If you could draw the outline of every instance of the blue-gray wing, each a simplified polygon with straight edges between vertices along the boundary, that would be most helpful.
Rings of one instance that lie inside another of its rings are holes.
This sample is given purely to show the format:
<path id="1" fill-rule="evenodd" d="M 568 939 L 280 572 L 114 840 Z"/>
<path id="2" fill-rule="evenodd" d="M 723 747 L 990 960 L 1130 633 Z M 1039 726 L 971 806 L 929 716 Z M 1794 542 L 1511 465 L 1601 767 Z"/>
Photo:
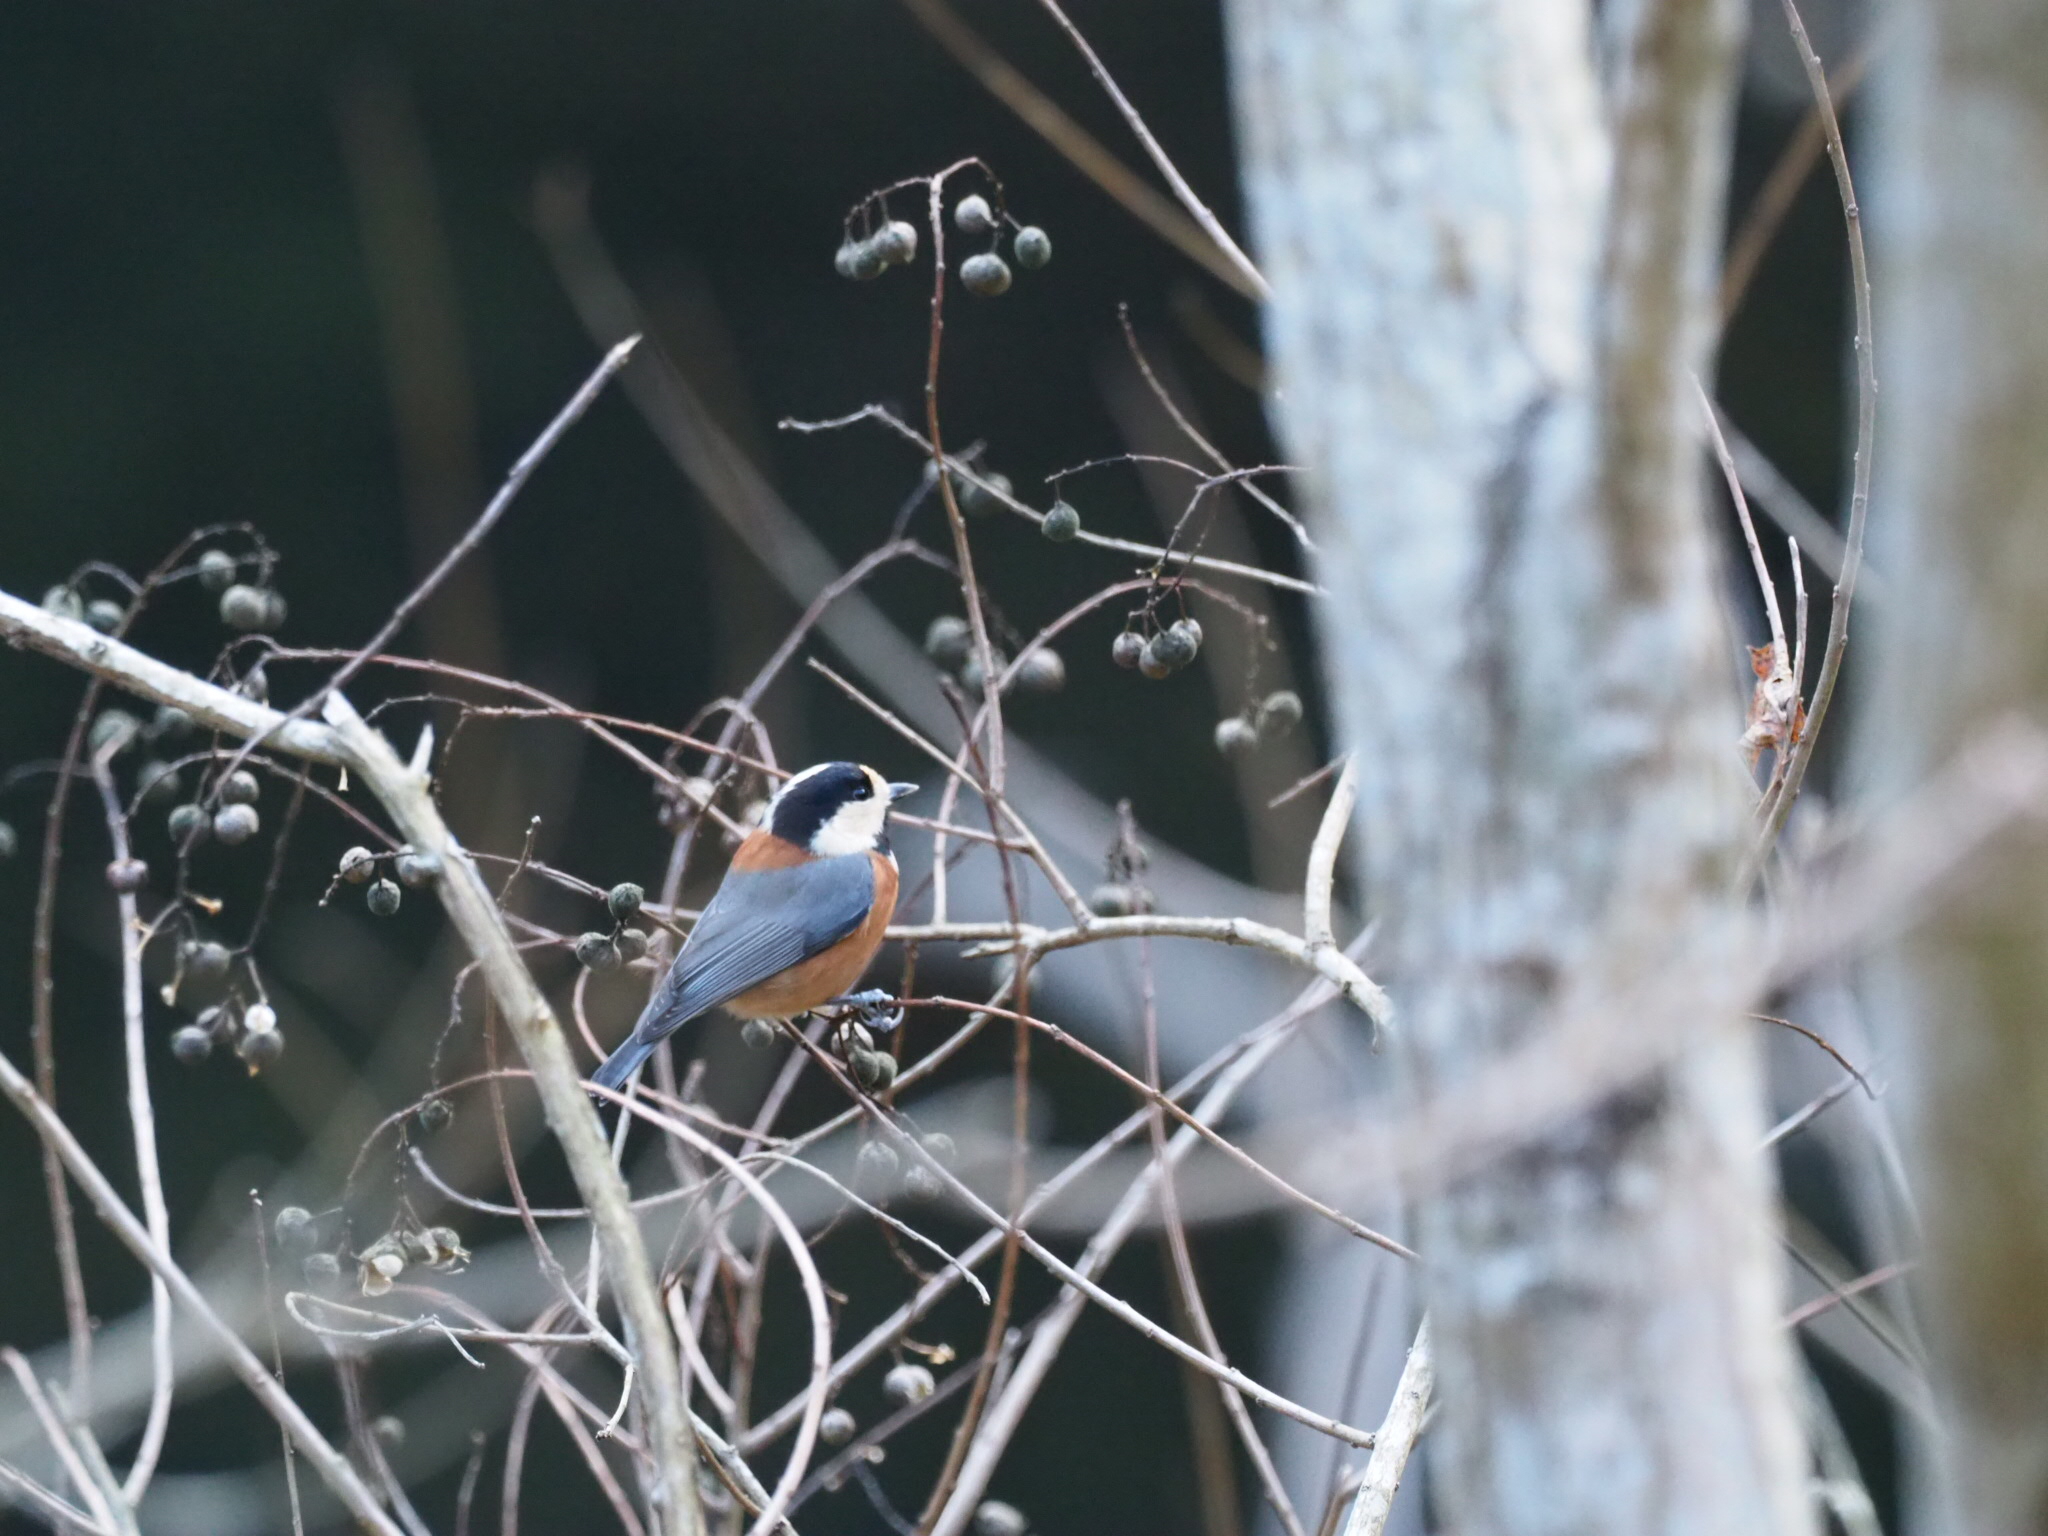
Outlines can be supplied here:
<path id="1" fill-rule="evenodd" d="M 610 1087 L 620 1087 L 659 1041 L 681 1025 L 824 950 L 853 932 L 867 916 L 873 902 L 874 876 L 871 858 L 864 852 L 781 869 L 729 873 L 627 1040 L 605 1062 L 593 1080 Z"/>

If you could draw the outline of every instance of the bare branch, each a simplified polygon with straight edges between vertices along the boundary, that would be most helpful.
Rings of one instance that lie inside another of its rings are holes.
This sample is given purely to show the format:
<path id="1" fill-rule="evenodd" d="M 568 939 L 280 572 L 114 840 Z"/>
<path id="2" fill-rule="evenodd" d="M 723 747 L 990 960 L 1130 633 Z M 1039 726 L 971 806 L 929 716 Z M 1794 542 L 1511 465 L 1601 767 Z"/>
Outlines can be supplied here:
<path id="1" fill-rule="evenodd" d="M 42 1140 L 53 1148 L 102 1221 L 153 1274 L 162 1278 L 176 1297 L 215 1339 L 231 1369 L 263 1406 L 292 1436 L 295 1443 L 359 1523 L 379 1536 L 401 1536 L 401 1532 L 350 1463 L 325 1438 L 166 1250 L 158 1246 L 52 1109 L 6 1056 L 0 1053 L 0 1091 L 14 1104 Z"/>
<path id="2" fill-rule="evenodd" d="M 1343 1536 L 1382 1536 L 1409 1457 L 1420 1434 L 1433 1385 L 1434 1371 L 1427 1317 L 1419 1328 L 1379 1430 Z"/>

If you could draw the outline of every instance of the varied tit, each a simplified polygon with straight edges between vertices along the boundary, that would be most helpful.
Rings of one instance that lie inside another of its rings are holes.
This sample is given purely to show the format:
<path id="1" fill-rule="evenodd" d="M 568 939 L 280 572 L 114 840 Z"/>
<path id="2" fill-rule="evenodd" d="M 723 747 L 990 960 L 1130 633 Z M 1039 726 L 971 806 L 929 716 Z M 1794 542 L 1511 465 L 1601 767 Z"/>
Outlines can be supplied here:
<path id="1" fill-rule="evenodd" d="M 657 1044 L 685 1023 L 722 1005 L 739 1019 L 789 1019 L 844 996 L 869 965 L 894 914 L 899 872 L 886 835 L 890 806 L 918 786 L 887 781 L 872 769 L 852 762 L 832 762 L 808 768 L 788 781 L 771 801 L 763 825 L 741 843 L 722 882 L 629 1037 L 598 1068 L 591 1081 L 616 1091 L 635 1073 Z"/>

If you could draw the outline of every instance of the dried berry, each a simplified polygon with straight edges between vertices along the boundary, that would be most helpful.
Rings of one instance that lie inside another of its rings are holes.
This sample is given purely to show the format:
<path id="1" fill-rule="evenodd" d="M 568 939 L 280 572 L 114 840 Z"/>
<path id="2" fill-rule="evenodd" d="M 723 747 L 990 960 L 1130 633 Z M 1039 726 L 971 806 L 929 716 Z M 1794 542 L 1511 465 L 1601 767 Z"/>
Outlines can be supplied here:
<path id="1" fill-rule="evenodd" d="M 1059 692 L 1065 686 L 1066 670 L 1063 660 L 1056 652 L 1042 646 L 1026 653 L 1017 663 L 1016 686 L 1026 692 L 1046 694 Z"/>
<path id="2" fill-rule="evenodd" d="M 915 226 L 903 220 L 892 220 L 874 238 L 874 248 L 879 257 L 888 265 L 906 265 L 915 260 L 918 247 L 918 233 Z"/>
<path id="3" fill-rule="evenodd" d="M 311 1247 L 314 1241 L 314 1219 L 309 1211 L 299 1206 L 285 1206 L 278 1211 L 273 1223 L 273 1236 L 280 1248 L 288 1252 L 303 1252 Z"/>
<path id="4" fill-rule="evenodd" d="M 1201 640 L 1201 631 L 1191 620 L 1182 619 L 1170 625 L 1153 638 L 1149 646 L 1156 658 L 1171 670 L 1176 670 L 1191 663 L 1198 653 Z"/>
<path id="5" fill-rule="evenodd" d="M 87 604 L 84 615 L 85 622 L 100 633 L 110 633 L 119 627 L 124 619 L 126 610 L 118 603 L 108 599 L 96 599 Z"/>
<path id="6" fill-rule="evenodd" d="M 886 1092 L 893 1086 L 898 1069 L 895 1057 L 887 1052 L 855 1048 L 848 1056 L 848 1063 L 856 1082 L 872 1095 Z"/>
<path id="7" fill-rule="evenodd" d="M 1012 282 L 1012 271 L 1000 257 L 992 253 L 981 253 L 969 257 L 961 263 L 960 274 L 962 283 L 972 294 L 989 297 L 999 296 L 1008 291 Z"/>
<path id="8" fill-rule="evenodd" d="M 231 805 L 256 803 L 260 794 L 260 786 L 254 774 L 245 769 L 238 769 L 226 775 L 220 787 L 220 794 L 223 801 Z"/>
<path id="9" fill-rule="evenodd" d="M 956 615 L 942 615 L 930 621 L 924 641 L 924 651 L 934 661 L 948 669 L 956 668 L 968 658 L 972 644 L 972 631 L 967 619 Z"/>
<path id="10" fill-rule="evenodd" d="M 255 807 L 247 804 L 228 804 L 215 813 L 213 820 L 213 834 L 223 844 L 238 845 L 256 834 L 260 827 L 260 817 Z"/>
<path id="11" fill-rule="evenodd" d="M 884 1376 L 883 1389 L 888 1397 L 899 1404 L 908 1405 L 930 1397 L 936 1387 L 931 1371 L 922 1365 L 904 1363 L 894 1367 Z"/>
<path id="12" fill-rule="evenodd" d="M 93 720 L 87 733 L 87 747 L 89 755 L 97 757 L 109 749 L 117 753 L 125 751 L 138 737 L 142 729 L 140 721 L 133 715 L 121 709 L 102 710 Z"/>
<path id="13" fill-rule="evenodd" d="M 885 259 L 871 242 L 849 240 L 838 249 L 834 260 L 835 270 L 843 277 L 859 281 L 864 281 L 879 277 L 886 267 Z"/>
<path id="14" fill-rule="evenodd" d="M 627 927 L 620 930 L 615 939 L 622 960 L 629 964 L 641 959 L 648 953 L 649 937 L 642 929 Z"/>
<path id="15" fill-rule="evenodd" d="M 274 632 L 282 627 L 287 617 L 288 606 L 283 594 L 274 588 L 265 588 L 264 593 L 266 606 L 264 620 L 261 627 L 264 632 Z"/>
<path id="16" fill-rule="evenodd" d="M 1095 888 L 1090 894 L 1088 901 L 1089 909 L 1099 917 L 1119 917 L 1131 915 L 1135 906 L 1133 887 L 1120 882 L 1107 882 Z"/>
<path id="17" fill-rule="evenodd" d="M 440 855 L 431 851 L 416 850 L 408 846 L 400 850 L 394 861 L 394 871 L 399 881 L 408 888 L 422 888 L 432 883 L 442 872 L 443 865 Z"/>
<path id="18" fill-rule="evenodd" d="M 1214 740 L 1217 750 L 1226 755 L 1240 755 L 1251 751 L 1258 744 L 1258 732 L 1250 722 L 1240 717 L 1231 717 L 1218 722 L 1214 732 Z"/>
<path id="19" fill-rule="evenodd" d="M 40 603 L 43 610 L 57 617 L 80 621 L 84 619 L 84 604 L 79 594 L 72 588 L 66 585 L 57 585 L 47 590 Z"/>
<path id="20" fill-rule="evenodd" d="M 1014 496 L 1013 486 L 1010 478 L 998 471 L 980 469 L 975 471 L 973 479 L 957 472 L 952 478 L 956 501 L 962 513 L 971 516 L 984 516 L 999 510 L 1003 504 L 1002 498 Z"/>
<path id="21" fill-rule="evenodd" d="M 341 1271 L 338 1257 L 331 1253 L 316 1253 L 308 1256 L 303 1262 L 302 1269 L 309 1286 L 320 1291 L 330 1290 L 339 1284 Z"/>
<path id="22" fill-rule="evenodd" d="M 441 1131 L 451 1123 L 454 1116 L 452 1106 L 445 1098 L 437 1096 L 426 1101 L 417 1112 L 416 1120 L 422 1131 L 431 1134 Z"/>
<path id="23" fill-rule="evenodd" d="M 1146 648 L 1144 638 L 1135 632 L 1127 630 L 1118 634 L 1112 644 L 1111 655 L 1113 662 L 1121 668 L 1134 669 L 1139 667 Z"/>
<path id="24" fill-rule="evenodd" d="M 978 697 L 984 690 L 986 680 L 980 658 L 972 655 L 962 664 L 958 674 L 961 685 L 969 693 Z M 1008 660 L 999 649 L 991 652 L 991 660 L 998 678 L 1007 670 Z"/>
<path id="25" fill-rule="evenodd" d="M 234 583 L 237 571 L 237 562 L 234 557 L 220 549 L 208 549 L 199 556 L 197 563 L 198 578 L 205 589 L 214 592 L 223 592 Z"/>
<path id="26" fill-rule="evenodd" d="M 857 1431 L 858 1425 L 852 1413 L 843 1407 L 835 1406 L 826 1410 L 821 1417 L 818 1432 L 821 1439 L 828 1445 L 841 1445 L 850 1440 Z"/>
<path id="27" fill-rule="evenodd" d="M 274 1064 L 283 1055 L 284 1043 L 281 1032 L 271 1031 L 244 1034 L 235 1046 L 236 1053 L 248 1066 L 252 1074 Z"/>
<path id="28" fill-rule="evenodd" d="M 170 1046 L 173 1056 L 181 1065 L 194 1066 L 204 1061 L 210 1054 L 214 1042 L 210 1032 L 194 1025 L 185 1025 L 173 1032 L 170 1041 Z"/>
<path id="29" fill-rule="evenodd" d="M 776 1031 L 771 1021 L 764 1019 L 749 1019 L 742 1024 L 741 1041 L 747 1048 L 758 1051 L 768 1049 L 775 1043 Z"/>
<path id="30" fill-rule="evenodd" d="M 1137 667 L 1142 675 L 1151 680 L 1161 680 L 1173 673 L 1174 667 L 1156 651 L 1154 642 L 1146 642 Z"/>
<path id="31" fill-rule="evenodd" d="M 580 935 L 575 944 L 574 949 L 577 960 L 588 969 L 595 971 L 609 971 L 617 968 L 621 962 L 621 954 L 607 933 L 592 931 Z"/>
<path id="32" fill-rule="evenodd" d="M 139 858 L 129 857 L 111 861 L 106 870 L 106 876 L 109 886 L 118 893 L 131 894 L 140 890 L 146 885 L 149 873 L 147 864 Z"/>
<path id="33" fill-rule="evenodd" d="M 899 1170 L 899 1157 L 893 1148 L 880 1141 L 870 1140 L 862 1145 L 856 1157 L 855 1168 L 855 1182 L 871 1189 L 885 1187 L 893 1182 Z"/>
<path id="34" fill-rule="evenodd" d="M 905 1172 L 904 1185 L 906 1194 L 914 1199 L 928 1202 L 940 1198 L 944 1191 L 944 1185 L 938 1176 L 922 1164 L 914 1164 Z"/>
<path id="35" fill-rule="evenodd" d="M 953 211 L 954 225 L 962 232 L 971 235 L 988 233 L 996 227 L 992 210 L 986 198 L 979 194 L 970 194 L 957 202 Z"/>
<path id="36" fill-rule="evenodd" d="M 1045 267 L 1051 258 L 1052 251 L 1049 237 L 1043 229 L 1037 226 L 1025 226 L 1018 231 L 1013 242 L 1013 251 L 1019 266 L 1028 270 L 1036 270 Z"/>
<path id="37" fill-rule="evenodd" d="M 1081 530 L 1081 520 L 1078 511 L 1069 503 L 1062 499 L 1057 500 L 1039 524 L 1042 536 L 1053 542 L 1068 542 L 1076 538 Z"/>
<path id="38" fill-rule="evenodd" d="M 386 1445 L 395 1447 L 403 1444 L 406 1434 L 403 1422 L 395 1415 L 386 1414 L 378 1416 L 371 1424 L 371 1432 L 378 1441 Z"/>
<path id="39" fill-rule="evenodd" d="M 168 832 L 174 843 L 181 851 L 188 852 L 205 842 L 211 834 L 212 818 L 203 807 L 195 803 L 177 805 L 169 814 L 167 821 Z"/>
<path id="40" fill-rule="evenodd" d="M 188 734 L 193 729 L 194 721 L 190 713 L 176 705 L 162 704 L 157 709 L 145 732 L 154 740 L 177 740 Z"/>
<path id="41" fill-rule="evenodd" d="M 278 1018 L 274 1008 L 264 1003 L 256 1003 L 247 1008 L 243 1015 L 243 1026 L 246 1031 L 253 1033 L 260 1033 L 277 1030 Z"/>
<path id="42" fill-rule="evenodd" d="M 950 1165 L 957 1159 L 957 1149 L 954 1140 L 948 1133 L 934 1132 L 921 1137 L 921 1144 L 926 1153 L 940 1163 Z"/>
<path id="43" fill-rule="evenodd" d="M 614 920 L 622 921 L 637 912 L 643 903 L 645 894 L 642 887 L 629 881 L 615 885 L 606 894 L 606 905 Z"/>
<path id="44" fill-rule="evenodd" d="M 246 633 L 262 631 L 266 626 L 270 610 L 263 588 L 238 583 L 227 588 L 220 596 L 219 615 L 222 622 L 232 629 Z"/>
<path id="45" fill-rule="evenodd" d="M 339 879 L 352 884 L 360 884 L 368 880 L 375 871 L 376 857 L 369 849 L 359 846 L 354 846 L 345 851 L 339 861 L 338 871 Z"/>
<path id="46" fill-rule="evenodd" d="M 1303 705 L 1299 695 L 1290 690 L 1280 690 L 1269 695 L 1259 706 L 1257 716 L 1258 728 L 1261 734 L 1284 734 L 1298 725 L 1303 717 Z"/>
<path id="47" fill-rule="evenodd" d="M 223 945 L 212 940 L 186 940 L 180 951 L 186 977 L 198 982 L 216 982 L 225 978 L 232 962 L 231 952 Z"/>
<path id="48" fill-rule="evenodd" d="M 402 899 L 401 888 L 393 881 L 387 878 L 380 878 L 371 883 L 367 888 L 365 897 L 367 909 L 375 916 L 384 917 L 392 916 L 399 910 Z"/>
<path id="49" fill-rule="evenodd" d="M 974 1536 L 1024 1536 L 1028 1528 L 1026 1517 L 1012 1505 L 995 1500 L 986 1500 L 977 1506 L 972 1519 Z"/>
<path id="50" fill-rule="evenodd" d="M 142 801 L 153 802 L 173 798 L 181 789 L 181 779 L 177 770 L 169 764 L 154 758 L 141 762 L 137 770 L 137 788 Z"/>
<path id="51" fill-rule="evenodd" d="M 260 703 L 267 702 L 269 695 L 267 672 L 259 663 L 251 667 L 235 684 L 234 692 Z"/>

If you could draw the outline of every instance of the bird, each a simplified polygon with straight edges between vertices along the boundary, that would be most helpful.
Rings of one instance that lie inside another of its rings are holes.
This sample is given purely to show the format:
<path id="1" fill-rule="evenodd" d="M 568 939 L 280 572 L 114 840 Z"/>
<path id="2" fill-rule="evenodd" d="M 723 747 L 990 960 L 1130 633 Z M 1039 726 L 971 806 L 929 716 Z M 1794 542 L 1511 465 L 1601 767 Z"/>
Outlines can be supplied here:
<path id="1" fill-rule="evenodd" d="M 615 1092 L 628 1081 L 660 1042 L 682 1025 L 721 1006 L 739 1019 L 788 1019 L 845 998 L 874 956 L 895 910 L 900 876 L 887 834 L 890 807 L 919 786 L 887 780 L 872 767 L 836 760 L 807 768 L 790 778 L 769 803 L 761 825 L 740 843 L 723 880 L 628 1037 L 602 1062 L 590 1081 Z"/>

